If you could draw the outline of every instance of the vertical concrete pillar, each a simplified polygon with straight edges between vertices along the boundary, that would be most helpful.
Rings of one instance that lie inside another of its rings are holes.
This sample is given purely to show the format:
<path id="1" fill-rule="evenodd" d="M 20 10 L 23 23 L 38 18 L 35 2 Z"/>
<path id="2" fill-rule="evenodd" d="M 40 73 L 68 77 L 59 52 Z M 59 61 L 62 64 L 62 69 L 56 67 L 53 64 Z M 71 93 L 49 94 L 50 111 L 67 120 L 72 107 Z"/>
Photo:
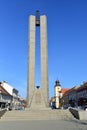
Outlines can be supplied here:
<path id="1" fill-rule="evenodd" d="M 28 50 L 29 48 L 28 53 L 28 72 L 27 87 L 27 106 L 30 106 L 32 100 L 35 87 L 35 25 L 36 27 L 35 22 L 35 16 L 32 16 L 32 14 L 29 18 L 29 27 L 28 42 L 28 47 L 29 45 Z"/>
<path id="2" fill-rule="evenodd" d="M 41 58 L 41 87 L 44 99 L 46 106 L 48 106 L 48 99 L 49 98 L 48 94 L 49 96 L 48 91 L 48 59 L 47 44 L 47 23 L 46 16 L 44 15 L 42 16 L 40 16 L 40 44 Z"/>

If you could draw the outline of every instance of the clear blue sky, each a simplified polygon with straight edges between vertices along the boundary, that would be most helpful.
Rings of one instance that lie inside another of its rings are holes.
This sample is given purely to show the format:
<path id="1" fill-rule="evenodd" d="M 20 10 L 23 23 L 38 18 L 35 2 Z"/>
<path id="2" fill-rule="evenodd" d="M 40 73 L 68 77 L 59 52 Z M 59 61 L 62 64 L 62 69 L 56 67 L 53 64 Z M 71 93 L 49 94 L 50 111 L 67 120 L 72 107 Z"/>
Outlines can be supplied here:
<path id="1" fill-rule="evenodd" d="M 27 83 L 27 67 L 28 45 L 28 16 L 32 14 L 33 15 L 35 15 L 35 11 L 39 9 L 42 16 L 43 14 L 47 15 L 47 20 L 48 28 L 47 26 L 48 34 L 48 53 L 49 75 L 49 84 L 50 96 L 54 96 L 54 88 L 55 80 L 59 78 L 62 88 L 70 88 L 76 85 L 80 85 L 83 81 L 87 81 L 87 27 L 87 0 L 43 0 L 45 1 L 39 0 L 0 0 L 0 81 L 4 80 L 14 87 L 19 90 L 20 95 L 25 98 L 26 97 Z"/>

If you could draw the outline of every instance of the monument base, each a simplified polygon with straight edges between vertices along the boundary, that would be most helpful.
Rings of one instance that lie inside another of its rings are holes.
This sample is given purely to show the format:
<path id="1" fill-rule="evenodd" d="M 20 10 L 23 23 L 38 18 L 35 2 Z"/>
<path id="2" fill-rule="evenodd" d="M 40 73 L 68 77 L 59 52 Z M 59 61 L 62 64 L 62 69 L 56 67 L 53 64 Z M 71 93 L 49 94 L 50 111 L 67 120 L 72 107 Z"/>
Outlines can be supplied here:
<path id="1" fill-rule="evenodd" d="M 44 95 L 42 93 L 41 89 L 35 89 L 31 103 L 29 107 L 27 108 L 34 110 L 34 109 L 37 110 L 35 109 L 42 110 L 49 108 L 49 107 L 46 106 L 46 101 L 45 103 Z"/>

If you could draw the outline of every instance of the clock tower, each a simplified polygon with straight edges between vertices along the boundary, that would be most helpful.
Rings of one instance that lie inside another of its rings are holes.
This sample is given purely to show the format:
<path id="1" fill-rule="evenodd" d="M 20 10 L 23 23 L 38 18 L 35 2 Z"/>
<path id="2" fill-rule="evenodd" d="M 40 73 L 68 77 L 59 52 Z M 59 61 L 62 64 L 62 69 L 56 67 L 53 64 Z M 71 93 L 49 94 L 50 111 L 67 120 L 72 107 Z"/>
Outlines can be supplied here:
<path id="1" fill-rule="evenodd" d="M 61 91 L 61 86 L 59 80 L 56 80 L 55 83 L 54 90 L 55 88 L 55 92 L 56 104 L 55 102 L 56 108 L 60 108 L 60 103 Z"/>

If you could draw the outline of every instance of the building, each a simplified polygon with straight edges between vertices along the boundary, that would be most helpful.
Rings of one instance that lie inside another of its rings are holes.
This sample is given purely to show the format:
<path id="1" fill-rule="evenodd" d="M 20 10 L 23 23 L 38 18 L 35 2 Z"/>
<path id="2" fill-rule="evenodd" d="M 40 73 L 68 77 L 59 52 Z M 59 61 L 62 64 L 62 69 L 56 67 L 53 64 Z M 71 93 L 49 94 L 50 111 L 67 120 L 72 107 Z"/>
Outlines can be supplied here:
<path id="1" fill-rule="evenodd" d="M 2 107 L 3 104 L 3 107 L 6 107 L 7 103 L 11 109 L 18 109 L 19 106 L 22 106 L 20 105 L 24 103 L 24 99 L 19 96 L 18 94 L 18 90 L 14 88 L 6 82 L 5 81 L 1 81 L 3 82 L 0 82 L 0 105 L 1 103 L 0 107 Z"/>
<path id="2" fill-rule="evenodd" d="M 7 104 L 10 105 L 12 101 L 12 95 L 7 92 L 1 85 L 1 81 L 0 84 L 0 108 L 2 108 L 6 107 Z"/>
<path id="3" fill-rule="evenodd" d="M 83 84 L 79 86 L 75 86 L 72 88 L 66 91 L 63 95 L 62 101 L 63 100 L 64 101 L 64 105 L 69 104 L 73 107 L 76 106 L 80 106 L 87 105 L 87 82 L 83 82 Z"/>
<path id="4" fill-rule="evenodd" d="M 79 106 L 87 105 L 87 82 L 83 82 L 82 86 L 81 84 L 80 86 L 77 90 L 76 93 L 77 91 L 77 102 Z"/>
<path id="5" fill-rule="evenodd" d="M 62 88 L 62 97 L 61 101 L 62 105 L 63 106 L 67 104 L 68 104 L 68 93 L 70 89 L 68 88 Z"/>

